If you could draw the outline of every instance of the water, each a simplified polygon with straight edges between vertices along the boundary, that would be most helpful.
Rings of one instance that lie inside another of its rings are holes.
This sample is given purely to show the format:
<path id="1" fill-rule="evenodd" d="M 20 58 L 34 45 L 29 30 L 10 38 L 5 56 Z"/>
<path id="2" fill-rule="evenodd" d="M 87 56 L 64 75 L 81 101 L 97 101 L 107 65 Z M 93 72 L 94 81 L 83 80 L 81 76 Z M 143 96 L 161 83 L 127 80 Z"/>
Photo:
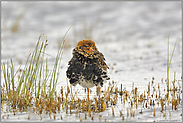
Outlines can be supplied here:
<path id="1" fill-rule="evenodd" d="M 16 68 L 18 68 L 21 62 L 24 63 L 29 53 L 33 51 L 40 34 L 44 34 L 42 40 L 48 38 L 48 46 L 46 52 L 54 57 L 56 57 L 59 42 L 63 37 L 68 28 L 72 25 L 71 29 L 65 38 L 66 42 L 66 46 L 64 50 L 62 61 L 62 69 L 58 86 L 58 90 L 62 84 L 62 86 L 67 86 L 65 73 L 68 66 L 68 62 L 72 56 L 72 50 L 80 40 L 87 38 L 94 40 L 100 52 L 104 54 L 106 61 L 110 68 L 109 72 L 111 79 L 119 84 L 123 84 L 123 88 L 130 91 L 132 88 L 133 81 L 140 93 L 147 89 L 148 82 L 154 77 L 156 87 L 158 83 L 160 83 L 162 78 L 166 79 L 167 46 L 168 34 L 170 30 L 170 57 L 177 37 L 179 37 L 170 68 L 170 80 L 173 80 L 173 74 L 176 70 L 176 80 L 180 80 L 182 73 L 182 48 L 181 11 L 181 2 L 177 1 L 157 2 L 110 2 L 93 2 L 89 1 L 85 2 L 73 2 L 55 2 L 2 2 L 2 19 L 1 28 L 2 32 L 1 39 L 1 62 L 7 62 L 11 57 L 13 60 Z M 161 113 L 154 118 L 152 115 L 153 109 L 144 109 L 142 114 L 138 113 L 140 109 L 136 110 L 135 117 L 129 118 L 125 117 L 126 121 L 161 121 L 166 120 L 171 121 L 175 120 L 182 121 L 182 116 L 180 116 L 182 109 L 180 104 L 178 110 L 171 114 L 172 116 L 165 119 Z M 8 119 L 5 118 L 1 121 L 27 121 L 28 112 L 24 112 L 14 115 L 10 113 Z M 114 108 L 116 112 L 116 117 L 111 117 L 111 111 L 107 111 L 102 114 L 102 120 L 103 122 L 106 118 L 111 121 L 121 121 L 119 114 L 120 104 Z M 55 120 L 58 121 L 81 121 L 73 115 L 68 116 L 62 112 L 63 116 L 63 120 Z M 31 121 L 40 121 L 40 117 L 34 114 L 31 114 Z M 49 67 L 52 68 L 54 62 L 54 58 L 48 56 Z M 55 121 L 46 115 L 42 117 L 44 121 Z M 99 121 L 98 116 L 94 116 L 95 121 Z M 167 84 L 162 84 L 161 88 L 162 90 Z M 83 90 L 79 85 L 75 89 Z M 8 113 L 1 112 L 2 116 Z M 58 114 L 58 119 L 60 119 L 60 114 Z M 14 25 L 18 25 L 16 29 Z M 13 33 L 12 29 L 16 30 Z"/>

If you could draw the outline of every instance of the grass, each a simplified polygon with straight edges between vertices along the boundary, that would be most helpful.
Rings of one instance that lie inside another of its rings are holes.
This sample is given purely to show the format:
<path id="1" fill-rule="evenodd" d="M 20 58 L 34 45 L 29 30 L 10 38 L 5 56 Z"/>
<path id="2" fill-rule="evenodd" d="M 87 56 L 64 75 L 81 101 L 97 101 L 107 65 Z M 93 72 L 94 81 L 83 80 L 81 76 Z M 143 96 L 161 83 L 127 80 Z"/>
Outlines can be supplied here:
<path id="1" fill-rule="evenodd" d="M 64 36 L 61 44 L 59 47 L 53 69 L 49 72 L 48 67 L 47 58 L 45 58 L 45 53 L 48 41 L 47 38 L 45 41 L 41 41 L 41 38 L 42 34 L 39 36 L 38 41 L 35 48 L 33 52 L 29 54 L 29 55 L 24 66 L 23 70 L 20 69 L 21 65 L 20 66 L 16 72 L 15 73 L 13 61 L 14 60 L 10 59 L 11 64 L 10 65 L 4 63 L 2 64 L 2 68 L 5 86 L 5 90 L 3 90 L 3 95 L 1 95 L 1 101 L 6 100 L 10 102 L 15 107 L 20 106 L 20 104 L 26 104 L 21 106 L 23 107 L 28 105 L 30 106 L 32 99 L 35 98 L 37 103 L 37 99 L 40 99 L 40 96 L 47 97 L 44 99 L 52 98 L 56 88 L 58 80 L 61 67 L 61 62 L 63 51 L 64 44 L 65 40 L 64 39 L 71 27 L 67 30 L 67 31 Z M 15 84 L 15 78 L 19 78 L 18 79 L 16 83 L 18 84 Z M 19 71 L 21 75 L 17 76 L 17 74 Z"/>
<path id="2" fill-rule="evenodd" d="M 176 46 L 178 40 L 178 36 L 174 45 L 174 46 L 171 56 L 170 60 L 169 57 L 169 40 L 170 32 L 169 30 L 168 38 L 167 51 L 167 91 L 169 91 L 169 79 L 170 81 L 169 76 L 170 67 L 173 56 Z"/>
<path id="3" fill-rule="evenodd" d="M 85 114 L 85 119 L 83 120 L 88 120 L 90 117 L 94 122 L 94 116 L 97 117 L 95 114 L 101 113 L 98 117 L 102 122 L 102 118 L 107 118 L 102 116 L 101 112 L 108 111 L 112 112 L 111 116 L 119 118 L 118 113 L 116 113 L 117 107 L 121 105 L 124 105 L 120 113 L 121 120 L 130 120 L 127 118 L 135 117 L 140 106 L 147 110 L 154 109 L 154 111 L 151 115 L 155 117 L 158 116 L 154 113 L 163 113 L 166 111 L 166 106 L 172 105 L 172 110 L 177 110 L 179 105 L 182 105 L 182 98 L 181 100 L 182 91 L 181 87 L 176 87 L 175 83 L 171 83 L 173 84 L 172 88 L 170 87 L 171 98 L 167 98 L 169 92 L 162 91 L 163 88 L 159 89 L 159 83 L 158 86 L 158 90 L 155 84 L 150 85 L 150 83 L 143 93 L 138 91 L 138 87 L 134 87 L 134 83 L 132 83 L 132 91 L 122 89 L 122 83 L 121 86 L 117 85 L 114 81 L 109 82 L 109 86 L 103 93 L 100 98 L 95 97 L 88 100 L 78 98 L 77 92 L 73 92 L 76 95 L 72 95 L 72 86 L 67 85 L 66 90 L 62 85 L 59 93 L 56 89 L 57 84 L 60 70 L 61 66 L 61 61 L 63 52 L 63 48 L 65 40 L 63 40 L 70 29 L 70 27 L 64 36 L 61 44 L 59 48 L 53 69 L 50 72 L 48 69 L 48 61 L 45 57 L 46 53 L 45 53 L 48 41 L 41 41 L 41 35 L 39 36 L 37 44 L 33 52 L 28 57 L 24 66 L 21 64 L 17 71 L 15 71 L 13 61 L 14 60 L 10 59 L 10 63 L 5 64 L 5 63 L 2 64 L 2 68 L 4 80 L 4 85 L 1 89 L 1 98 L 2 110 L 3 108 L 3 103 L 6 103 L 10 109 L 15 109 L 20 112 L 25 111 L 29 108 L 28 120 L 31 119 L 30 112 L 32 112 L 39 115 L 42 121 L 42 117 L 41 115 L 43 112 L 51 117 L 51 115 L 54 115 L 54 119 L 58 119 L 58 115 L 62 118 L 63 113 L 59 110 L 66 111 L 67 115 L 70 108 L 70 114 L 76 113 L 77 118 L 79 114 L 80 121 L 82 121 L 81 114 Z M 167 68 L 170 68 L 171 63 L 176 44 L 175 45 L 171 57 L 171 58 L 168 62 Z M 161 111 L 157 108 L 161 106 Z M 151 81 L 154 82 L 154 76 Z M 3 119 L 5 114 L 3 114 L 2 119 Z M 15 116 L 16 112 L 13 111 Z M 20 71 L 20 75 L 16 75 L 19 73 Z M 151 91 L 151 96 L 149 92 L 149 91 Z M 91 79 L 92 81 L 93 74 Z"/>

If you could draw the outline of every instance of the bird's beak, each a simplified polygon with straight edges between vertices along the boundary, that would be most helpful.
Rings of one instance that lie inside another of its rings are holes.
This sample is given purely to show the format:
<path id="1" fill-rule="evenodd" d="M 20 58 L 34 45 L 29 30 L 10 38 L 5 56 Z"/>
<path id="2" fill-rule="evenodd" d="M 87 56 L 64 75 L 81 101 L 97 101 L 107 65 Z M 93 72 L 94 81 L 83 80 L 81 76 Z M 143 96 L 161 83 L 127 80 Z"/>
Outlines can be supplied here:
<path id="1" fill-rule="evenodd" d="M 95 51 L 93 50 L 91 46 L 89 50 L 93 52 Z"/>

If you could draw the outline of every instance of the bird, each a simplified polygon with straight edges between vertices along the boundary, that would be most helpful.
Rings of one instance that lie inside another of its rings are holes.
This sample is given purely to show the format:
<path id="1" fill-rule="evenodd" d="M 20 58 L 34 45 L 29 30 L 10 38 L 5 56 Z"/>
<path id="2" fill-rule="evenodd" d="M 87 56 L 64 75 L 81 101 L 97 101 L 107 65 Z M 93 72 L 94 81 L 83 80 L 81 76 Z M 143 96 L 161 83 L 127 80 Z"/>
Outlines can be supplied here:
<path id="1" fill-rule="evenodd" d="M 107 82 L 105 81 L 110 79 L 110 78 L 107 72 L 107 68 L 108 70 L 109 68 L 105 61 L 104 55 L 100 52 L 99 52 L 97 47 L 96 46 L 94 41 L 90 39 L 85 39 L 78 42 L 76 47 L 74 48 L 72 54 L 74 55 L 68 63 L 69 67 L 68 67 L 66 72 L 67 78 L 68 78 L 71 85 L 75 86 L 78 84 L 83 87 L 86 88 L 87 88 L 88 93 L 87 94 L 88 100 L 89 98 L 89 88 L 96 86 L 99 86 L 99 98 L 100 96 L 100 86 L 102 87 L 104 82 Z"/>

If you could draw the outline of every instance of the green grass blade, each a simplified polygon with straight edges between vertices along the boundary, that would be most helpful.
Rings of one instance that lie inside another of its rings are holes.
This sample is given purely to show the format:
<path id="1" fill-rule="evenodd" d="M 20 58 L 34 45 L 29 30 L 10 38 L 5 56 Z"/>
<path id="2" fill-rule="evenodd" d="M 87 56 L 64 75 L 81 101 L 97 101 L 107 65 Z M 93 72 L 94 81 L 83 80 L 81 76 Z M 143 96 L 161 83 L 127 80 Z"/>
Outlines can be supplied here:
<path id="1" fill-rule="evenodd" d="M 28 77 L 26 73 L 27 73 L 27 67 L 28 61 L 31 55 L 30 53 L 26 61 L 26 63 L 21 75 L 21 78 L 20 78 L 17 90 L 17 93 L 18 95 L 21 89 L 22 82 L 24 82 L 24 85 L 22 93 L 26 92 L 25 91 L 25 89 L 27 81 L 27 77 Z M 28 70 L 30 70 L 29 68 Z"/>
<path id="2" fill-rule="evenodd" d="M 59 70 L 61 66 L 60 65 L 63 51 L 63 47 L 64 47 L 65 40 L 64 40 L 67 34 L 72 26 L 70 26 L 70 27 L 66 32 L 62 40 L 62 44 L 60 45 L 59 46 L 58 52 L 56 58 L 56 59 L 53 70 L 52 69 L 52 73 L 50 83 L 49 96 L 51 96 L 55 90 L 56 88 L 57 83 L 59 75 Z M 52 84 L 52 89 L 51 87 Z"/>
<path id="3" fill-rule="evenodd" d="M 6 74 L 7 70 L 6 72 L 5 62 L 4 64 L 3 62 L 2 67 L 4 78 L 6 89 L 8 95 L 9 93 L 8 85 L 7 76 L 7 72 Z M 8 97 L 9 99 L 9 94 Z"/>
<path id="4" fill-rule="evenodd" d="M 12 59 L 11 60 L 11 66 L 12 64 L 11 69 L 11 80 L 13 92 L 14 95 L 14 67 Z"/>
<path id="5" fill-rule="evenodd" d="M 173 56 L 176 46 L 178 39 L 178 38 L 177 36 L 176 42 L 175 42 L 173 50 L 171 56 L 168 68 L 170 68 L 171 63 Z"/>
<path id="6" fill-rule="evenodd" d="M 38 46 L 39 48 L 40 40 L 42 35 L 40 35 L 38 39 L 38 41 L 35 48 L 33 52 L 33 54 L 29 54 L 28 58 L 27 59 L 26 64 L 24 68 L 24 70 L 21 75 L 21 79 L 20 79 L 18 88 L 17 89 L 17 93 L 18 95 L 21 89 L 22 83 L 23 82 L 24 82 L 22 94 L 23 93 L 27 92 L 26 93 L 31 91 L 30 89 L 34 86 L 31 86 L 35 84 L 33 84 L 35 77 L 35 70 L 34 68 L 37 56 Z M 31 60 L 30 58 L 31 55 Z"/>
<path id="7" fill-rule="evenodd" d="M 168 38 L 167 51 L 167 78 L 169 81 L 169 40 L 170 32 L 169 30 Z"/>
<path id="8" fill-rule="evenodd" d="M 43 91 L 45 96 L 46 92 L 46 84 L 47 80 L 46 80 L 48 77 L 47 73 L 48 69 L 47 65 L 48 67 L 47 61 L 48 59 L 46 57 L 46 69 L 45 74 L 46 78 L 44 80 L 44 91 Z"/>
<path id="9" fill-rule="evenodd" d="M 27 83 L 28 79 L 28 76 L 30 72 L 31 69 L 28 69 L 31 67 L 27 65 L 28 63 L 29 57 L 30 59 L 31 54 L 30 53 L 26 61 L 26 66 L 25 64 L 24 70 L 26 75 L 24 81 L 24 83 L 22 92 L 24 95 L 25 92 L 25 90 L 27 95 L 27 91 L 25 89 L 28 87 L 28 81 Z M 28 67 L 27 68 L 27 66 L 28 66 Z"/>
<path id="10" fill-rule="evenodd" d="M 11 91 L 10 84 L 10 75 L 8 67 L 9 68 L 7 65 L 7 71 L 6 69 L 7 73 L 7 77 L 8 87 L 8 93 L 9 91 L 8 95 L 10 96 Z M 8 63 L 7 62 L 7 64 L 8 64 Z"/>
<path id="11" fill-rule="evenodd" d="M 45 50 L 47 45 L 47 40 L 45 42 L 43 42 L 43 49 L 42 48 L 40 49 L 40 54 L 42 54 L 42 57 L 40 58 L 40 65 L 39 66 L 40 66 L 40 69 L 39 69 L 39 83 L 38 83 L 38 93 L 37 93 L 37 96 L 39 98 L 39 95 L 40 95 L 40 89 L 41 89 L 41 79 L 43 78 L 44 81 L 44 71 L 43 70 L 45 70 L 43 68 L 44 53 L 45 53 Z M 43 51 L 42 51 L 43 50 Z"/>

